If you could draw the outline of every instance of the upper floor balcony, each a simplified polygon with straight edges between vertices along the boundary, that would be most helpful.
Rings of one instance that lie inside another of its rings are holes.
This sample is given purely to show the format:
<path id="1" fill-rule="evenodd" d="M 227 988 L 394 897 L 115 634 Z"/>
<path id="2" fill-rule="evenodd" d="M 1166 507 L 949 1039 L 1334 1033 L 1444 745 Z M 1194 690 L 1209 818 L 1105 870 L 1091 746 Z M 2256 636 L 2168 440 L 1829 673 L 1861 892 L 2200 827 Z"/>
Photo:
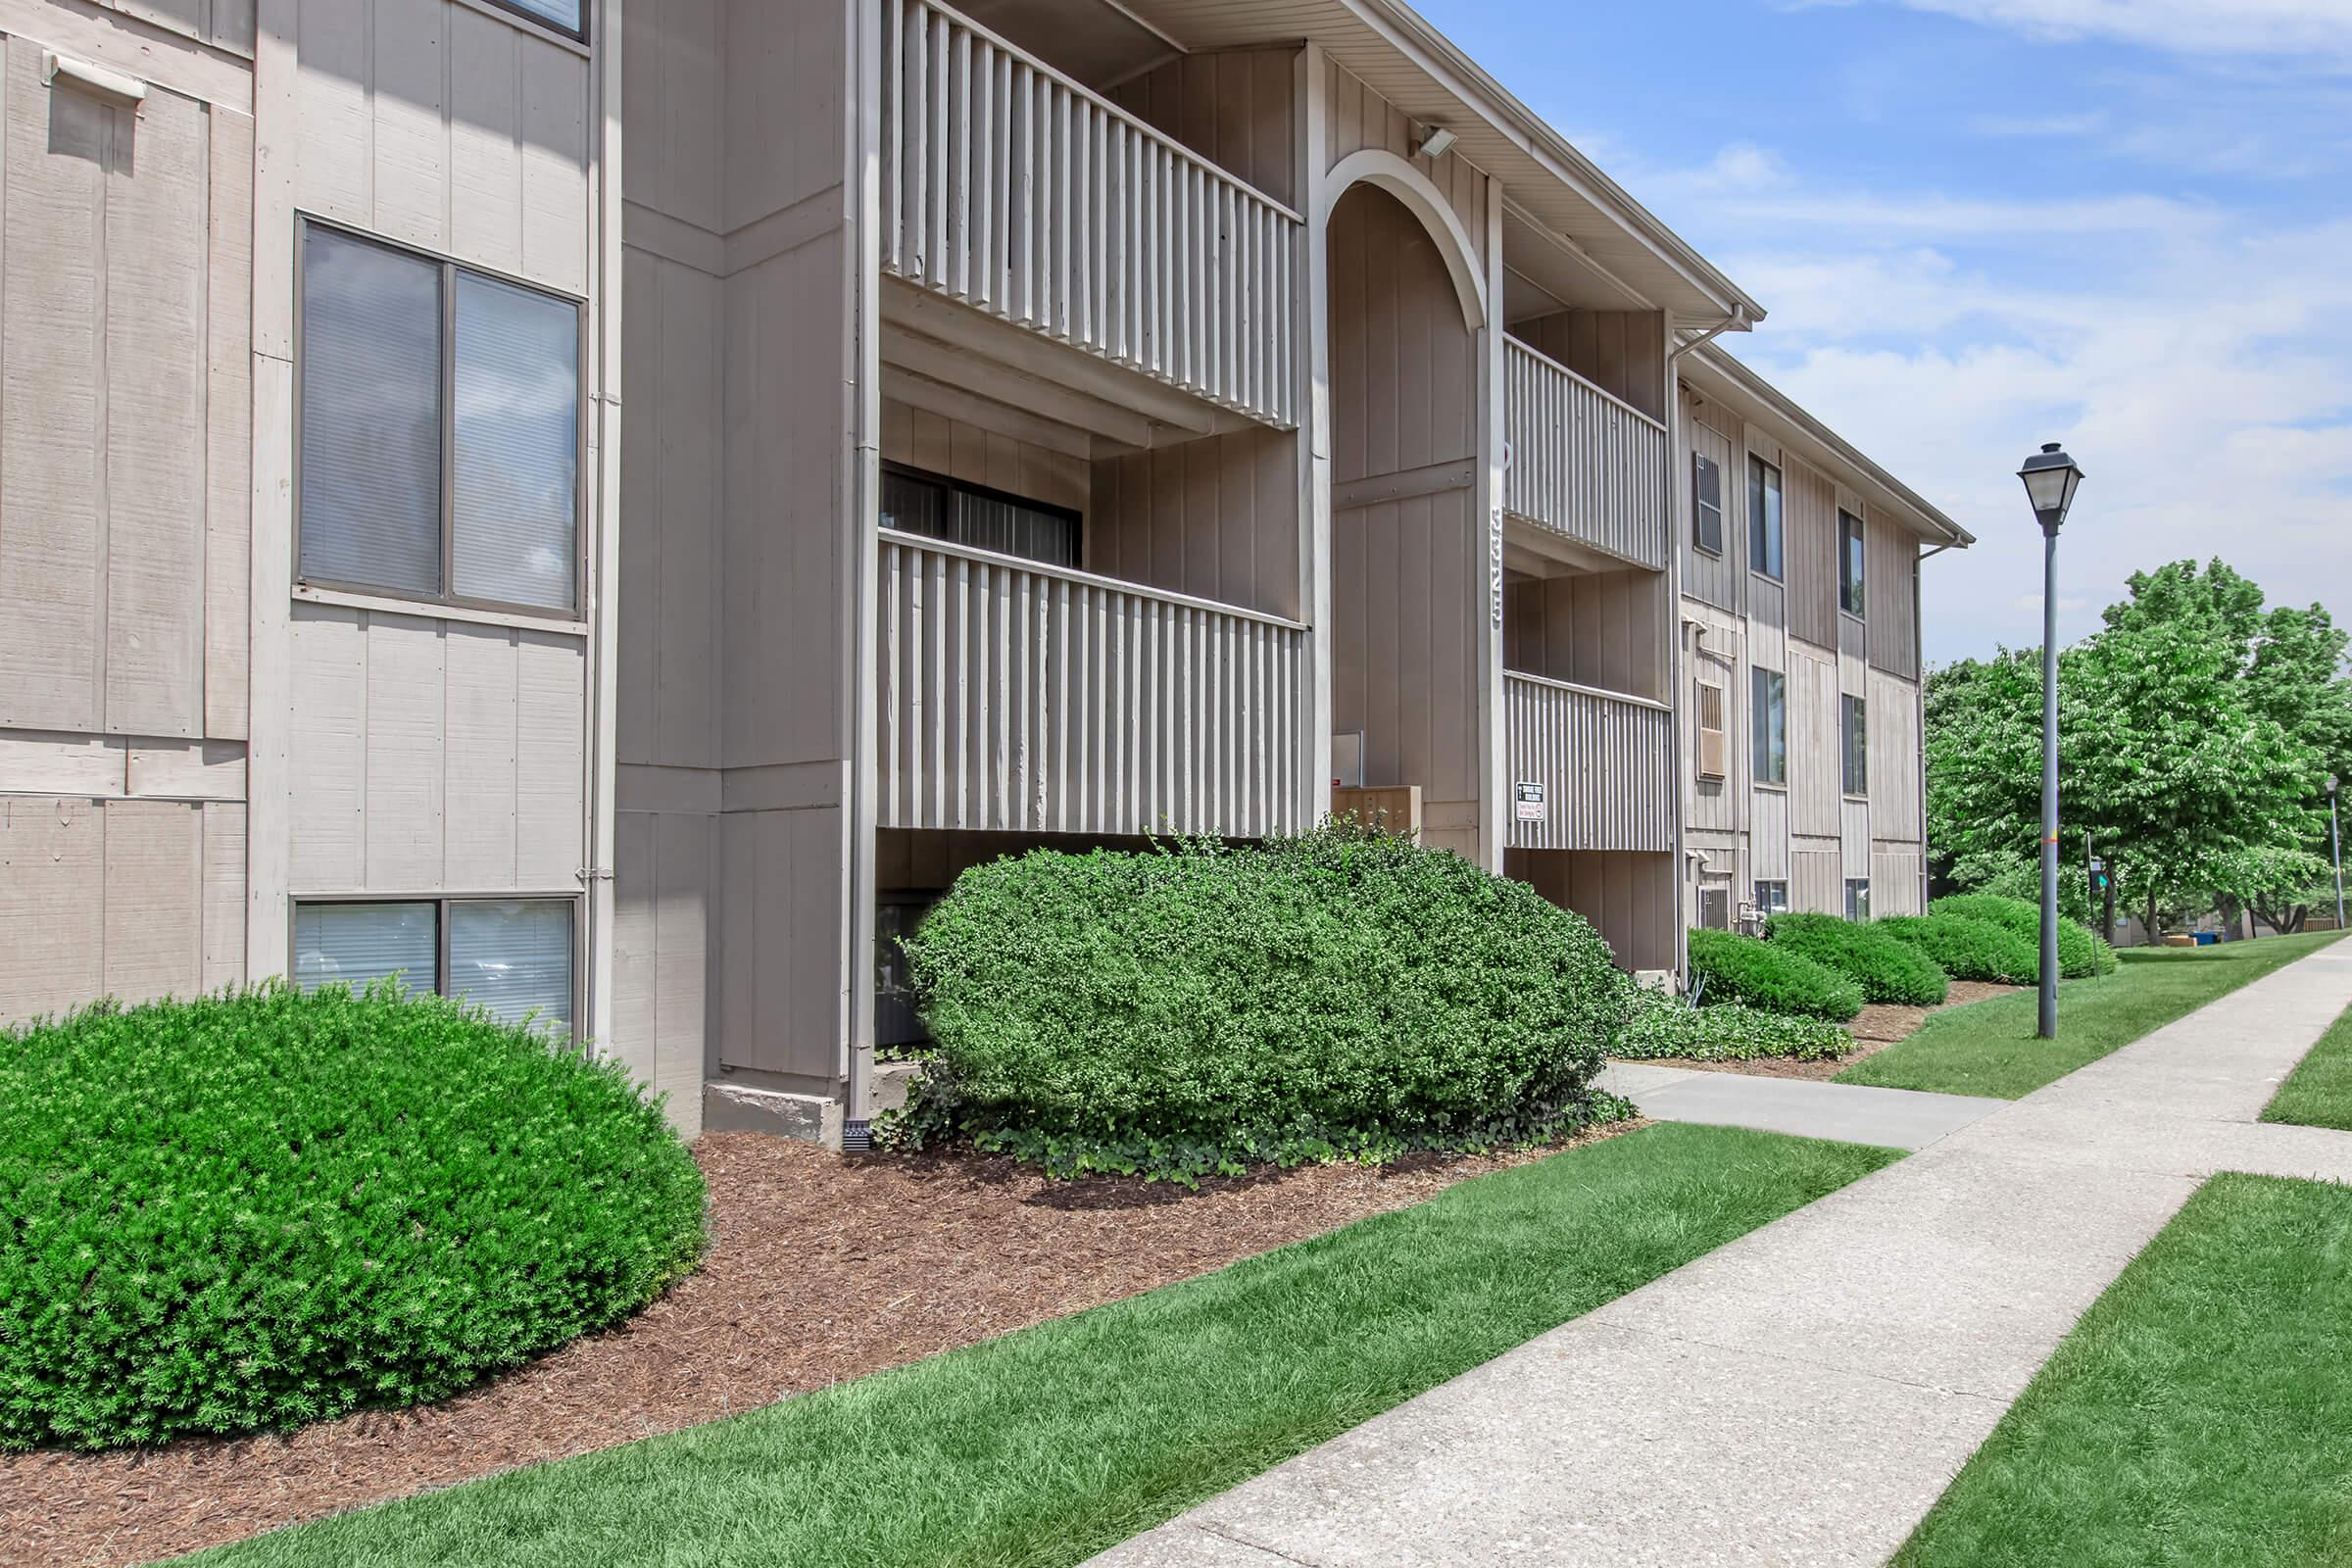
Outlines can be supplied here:
<path id="1" fill-rule="evenodd" d="M 1505 338 L 1505 432 L 1511 455 L 1504 487 L 1505 512 L 1617 562 L 1662 571 L 1669 558 L 1667 426 L 1563 365 L 1514 338 Z"/>
<path id="2" fill-rule="evenodd" d="M 1508 844 L 1517 849 L 1667 853 L 1673 848 L 1672 716 L 1665 705 L 1649 699 L 1511 670 L 1504 677 L 1505 727 L 1514 800 Z"/>
<path id="3" fill-rule="evenodd" d="M 882 0 L 881 267 L 907 282 L 1272 426 L 1295 426 L 1300 404 L 1295 311 L 1302 226 L 1296 213 L 1027 52 L 934 0 Z"/>

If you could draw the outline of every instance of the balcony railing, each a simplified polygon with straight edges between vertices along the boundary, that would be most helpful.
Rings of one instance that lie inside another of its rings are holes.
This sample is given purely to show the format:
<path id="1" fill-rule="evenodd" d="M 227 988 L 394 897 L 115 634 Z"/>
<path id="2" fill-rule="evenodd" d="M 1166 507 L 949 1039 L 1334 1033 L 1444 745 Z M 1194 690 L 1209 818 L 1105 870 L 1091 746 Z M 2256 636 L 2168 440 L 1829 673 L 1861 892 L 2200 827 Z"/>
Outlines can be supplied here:
<path id="1" fill-rule="evenodd" d="M 1305 784 L 1297 705 L 1304 627 L 1246 610 L 883 530 L 879 550 L 879 823 L 884 827 L 1053 831 L 1080 833 L 1206 832 L 1249 837 L 1305 826 Z"/>
<path id="2" fill-rule="evenodd" d="M 1626 562 L 1655 569 L 1665 567 L 1669 541 L 1666 516 L 1668 433 L 1664 425 L 1526 345 L 1506 338 L 1505 412 L 1511 462 L 1505 479 L 1505 508 L 1509 512 Z"/>
<path id="3" fill-rule="evenodd" d="M 883 268 L 903 278 L 1278 426 L 1297 422 L 1298 377 L 1292 308 L 1301 224 L 1298 215 L 956 12 L 924 0 L 883 0 L 881 212 Z"/>
<path id="4" fill-rule="evenodd" d="M 1660 703 L 1516 672 L 1505 672 L 1507 753 L 1512 772 L 1514 814 L 1508 843 L 1517 848 L 1668 853 L 1672 850 L 1673 781 L 1669 710 Z M 1518 783 L 1543 786 L 1542 816 L 1531 820 L 1518 817 Z"/>

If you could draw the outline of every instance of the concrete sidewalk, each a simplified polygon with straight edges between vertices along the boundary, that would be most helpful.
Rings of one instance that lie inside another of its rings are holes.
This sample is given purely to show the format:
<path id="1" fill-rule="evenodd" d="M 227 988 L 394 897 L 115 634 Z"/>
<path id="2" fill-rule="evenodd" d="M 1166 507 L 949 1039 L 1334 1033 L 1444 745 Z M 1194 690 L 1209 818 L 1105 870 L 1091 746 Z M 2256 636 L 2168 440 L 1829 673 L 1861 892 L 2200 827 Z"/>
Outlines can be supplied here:
<path id="1" fill-rule="evenodd" d="M 1657 1119 L 1741 1127 L 1918 1151 L 2012 1103 L 2002 1100 L 1933 1094 L 1905 1090 L 1690 1069 L 1640 1062 L 1611 1064 L 1598 1076 L 1599 1087 L 1635 1102 L 1642 1114 Z"/>
<path id="2" fill-rule="evenodd" d="M 2211 1171 L 2230 1168 L 2352 1182 L 2352 1135 L 2255 1124 L 2273 1090 L 2352 997 L 2352 952 L 2329 948 L 2276 973 L 2022 1101 L 1977 1115 L 1907 1158 L 1456 1379 L 1094 1560 L 1102 1568 L 1433 1568 L 1473 1563 L 1656 1565 L 1878 1565 L 1901 1543 L 2068 1330 Z"/>

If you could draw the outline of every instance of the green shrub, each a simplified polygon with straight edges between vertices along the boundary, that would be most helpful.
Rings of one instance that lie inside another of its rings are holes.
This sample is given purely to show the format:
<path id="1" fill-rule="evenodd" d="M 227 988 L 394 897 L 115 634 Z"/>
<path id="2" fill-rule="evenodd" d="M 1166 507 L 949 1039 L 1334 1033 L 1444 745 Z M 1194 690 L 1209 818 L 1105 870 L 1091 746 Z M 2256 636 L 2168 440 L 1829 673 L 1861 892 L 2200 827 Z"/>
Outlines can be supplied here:
<path id="1" fill-rule="evenodd" d="M 2034 943 L 2003 926 L 1950 912 L 1920 916 L 1890 915 L 1872 922 L 1874 928 L 1914 947 L 1936 961 L 1951 979 L 2016 985 L 2034 984 L 2038 970 L 2038 956 Z"/>
<path id="2" fill-rule="evenodd" d="M 622 1070 L 437 997 L 404 1000 L 387 982 L 359 995 L 337 986 L 309 997 L 275 982 L 241 994 L 122 1008 L 111 1004 L 0 1034 L 0 1448 L 51 1444 L 95 1447 L 304 1424 L 368 1406 L 399 1406 L 439 1397 L 635 1312 L 694 1266 L 703 1249 L 704 1183 L 688 1151 Z"/>
<path id="3" fill-rule="evenodd" d="M 1673 1058 L 1702 1060 L 1738 1060 L 1778 1057 L 1805 1060 L 1835 1059 L 1852 1050 L 1852 1036 L 1840 1026 L 1818 1019 L 1769 1012 L 1737 1004 L 1692 1008 L 1675 998 L 1661 997 L 1638 1009 L 1615 1054 L 1629 1059 Z"/>
<path id="4" fill-rule="evenodd" d="M 1860 985 L 1800 953 L 1739 933 L 1701 928 L 1690 932 L 1690 965 L 1694 982 L 1703 982 L 1700 998 L 1704 1005 L 1740 1004 L 1767 1011 L 1843 1022 L 1855 1017 L 1865 1001 Z"/>
<path id="5" fill-rule="evenodd" d="M 2035 945 L 2037 980 L 2040 907 L 2033 902 L 1986 893 L 1949 895 L 1932 902 L 1929 912 L 1957 914 L 2001 925 Z M 2061 977 L 2078 978 L 2114 973 L 2118 965 L 2112 948 L 2085 926 L 2061 916 L 2058 929 Z"/>
<path id="6" fill-rule="evenodd" d="M 958 1134 L 1063 1174 L 1109 1170 L 1185 1181 L 1260 1162 L 1383 1157 L 1412 1150 L 1469 1150 L 1541 1140 L 1624 1112 L 1623 1102 L 1592 1090 L 1592 1079 L 1624 1028 L 1634 990 L 1591 926 L 1522 883 L 1491 875 L 1453 855 L 1349 825 L 1242 848 L 1196 841 L 1147 853 L 1039 851 L 966 870 L 906 947 L 933 1048 L 909 1107 L 880 1130 L 901 1148 Z"/>
<path id="7" fill-rule="evenodd" d="M 1947 976 L 1935 960 L 1920 951 L 1867 925 L 1825 913 L 1777 913 L 1766 922 L 1766 940 L 1773 948 L 1800 953 L 1860 985 L 1866 1002 L 1925 1006 L 1941 1004 L 1948 991 Z"/>

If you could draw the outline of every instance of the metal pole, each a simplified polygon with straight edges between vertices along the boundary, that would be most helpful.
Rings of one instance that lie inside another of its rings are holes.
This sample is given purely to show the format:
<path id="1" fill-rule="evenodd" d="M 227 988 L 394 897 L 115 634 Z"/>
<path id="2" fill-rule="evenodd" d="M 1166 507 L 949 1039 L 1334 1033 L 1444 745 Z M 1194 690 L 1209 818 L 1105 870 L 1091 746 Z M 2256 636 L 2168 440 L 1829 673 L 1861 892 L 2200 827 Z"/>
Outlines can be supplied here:
<path id="1" fill-rule="evenodd" d="M 2043 665 L 2043 750 L 2040 949 L 2037 1037 L 2054 1041 L 2057 1034 L 2058 929 L 2057 925 L 2058 815 L 2057 652 L 2055 553 L 2057 529 L 2045 525 L 2045 558 Z"/>
<path id="2" fill-rule="evenodd" d="M 2345 924 L 2345 904 L 2340 840 L 2335 792 L 2330 792 L 2330 823 L 2331 857 L 2333 863 L 2337 929 L 2342 930 Z"/>

